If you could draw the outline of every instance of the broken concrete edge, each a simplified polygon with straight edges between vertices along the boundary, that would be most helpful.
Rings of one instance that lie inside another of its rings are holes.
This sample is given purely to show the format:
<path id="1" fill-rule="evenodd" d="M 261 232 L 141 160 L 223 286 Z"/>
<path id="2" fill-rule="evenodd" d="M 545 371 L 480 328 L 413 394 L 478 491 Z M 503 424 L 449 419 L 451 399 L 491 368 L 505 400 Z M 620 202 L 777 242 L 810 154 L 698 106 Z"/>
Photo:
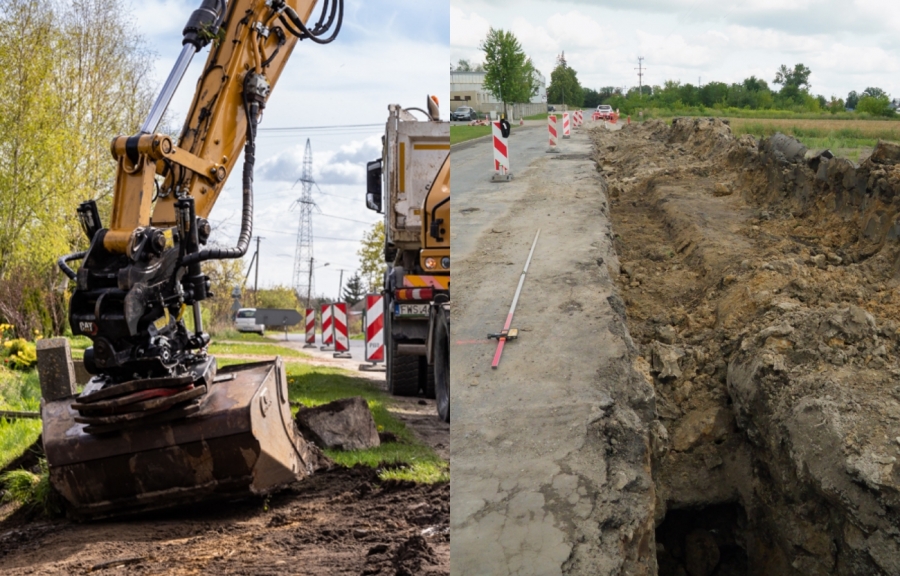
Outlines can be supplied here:
<path id="1" fill-rule="evenodd" d="M 653 384 L 628 330 L 625 304 L 611 280 L 613 294 L 607 299 L 611 313 L 608 329 L 624 343 L 625 353 L 600 370 L 599 380 L 605 388 L 598 393 L 598 402 L 588 420 L 586 438 L 599 438 L 603 453 L 596 456 L 597 460 L 606 463 L 606 482 L 601 485 L 594 499 L 598 503 L 593 513 L 598 529 L 596 534 L 585 534 L 572 544 L 570 556 L 561 567 L 564 574 L 624 574 L 646 576 L 658 574 L 655 538 L 657 497 L 653 471 L 654 453 L 667 444 L 667 433 L 657 419 Z M 603 258 L 607 275 L 618 274 L 618 258 L 611 244 L 608 252 Z M 605 180 L 600 177 L 603 195 L 607 192 Z"/>

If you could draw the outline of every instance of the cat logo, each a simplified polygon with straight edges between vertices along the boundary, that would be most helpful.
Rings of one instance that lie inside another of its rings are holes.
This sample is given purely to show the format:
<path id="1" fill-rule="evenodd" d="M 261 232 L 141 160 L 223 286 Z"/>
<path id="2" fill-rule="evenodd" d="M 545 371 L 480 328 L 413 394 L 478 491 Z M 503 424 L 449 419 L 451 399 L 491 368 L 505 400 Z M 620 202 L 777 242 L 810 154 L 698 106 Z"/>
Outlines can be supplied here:
<path id="1" fill-rule="evenodd" d="M 83 321 L 79 322 L 79 330 L 84 334 L 91 335 L 96 335 L 97 331 L 97 325 L 92 322 L 86 322 Z"/>

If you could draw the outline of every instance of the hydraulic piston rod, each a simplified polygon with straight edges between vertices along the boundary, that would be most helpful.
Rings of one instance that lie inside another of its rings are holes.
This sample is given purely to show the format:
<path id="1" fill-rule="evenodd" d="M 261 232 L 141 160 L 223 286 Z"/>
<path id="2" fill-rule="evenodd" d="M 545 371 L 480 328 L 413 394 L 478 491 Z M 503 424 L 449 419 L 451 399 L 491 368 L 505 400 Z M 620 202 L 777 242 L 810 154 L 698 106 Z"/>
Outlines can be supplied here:
<path id="1" fill-rule="evenodd" d="M 193 57 L 197 51 L 197 47 L 191 43 L 187 43 L 183 47 L 181 52 L 161 91 L 153 105 L 147 118 L 141 128 L 141 133 L 150 134 L 155 133 L 163 116 L 169 105 Z"/>

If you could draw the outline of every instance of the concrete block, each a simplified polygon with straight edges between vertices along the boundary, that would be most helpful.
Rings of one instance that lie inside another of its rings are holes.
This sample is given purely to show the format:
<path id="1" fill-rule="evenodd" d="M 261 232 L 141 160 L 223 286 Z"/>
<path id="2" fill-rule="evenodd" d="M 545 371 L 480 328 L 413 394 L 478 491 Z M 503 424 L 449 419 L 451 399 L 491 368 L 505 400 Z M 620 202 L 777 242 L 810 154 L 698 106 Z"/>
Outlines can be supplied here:
<path id="1" fill-rule="evenodd" d="M 76 392 L 76 377 L 69 342 L 66 338 L 38 339 L 36 346 L 37 350 L 38 370 L 41 386 L 42 396 L 45 401 L 51 401 L 74 396 Z"/>

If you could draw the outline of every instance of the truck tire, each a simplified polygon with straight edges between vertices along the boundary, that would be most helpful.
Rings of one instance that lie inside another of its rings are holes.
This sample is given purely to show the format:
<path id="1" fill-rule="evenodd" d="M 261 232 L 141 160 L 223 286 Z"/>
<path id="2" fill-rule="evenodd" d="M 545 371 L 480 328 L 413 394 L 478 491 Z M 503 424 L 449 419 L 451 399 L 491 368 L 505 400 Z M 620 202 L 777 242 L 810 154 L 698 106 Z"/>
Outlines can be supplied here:
<path id="1" fill-rule="evenodd" d="M 421 388 L 424 392 L 424 396 L 429 399 L 435 399 L 435 367 L 427 364 L 427 357 L 420 357 L 420 378 L 422 379 Z"/>
<path id="2" fill-rule="evenodd" d="M 391 315 L 391 303 L 385 297 L 385 311 L 384 315 L 385 321 L 384 332 L 386 339 L 385 348 L 386 382 L 389 393 L 396 396 L 414 396 L 418 394 L 419 388 L 419 358 L 415 356 L 401 356 L 397 354 L 396 343 L 392 336 Z"/>
<path id="3" fill-rule="evenodd" d="M 388 389 L 391 394 L 397 396 L 417 396 L 419 389 L 419 357 L 415 356 L 400 356 L 396 354 L 396 343 L 392 341 L 388 351 L 386 374 Z"/>
<path id="4" fill-rule="evenodd" d="M 448 324 L 444 322 L 439 322 L 435 331 L 434 367 L 434 381 L 437 410 L 441 420 L 450 423 L 450 388 L 449 343 Z"/>

